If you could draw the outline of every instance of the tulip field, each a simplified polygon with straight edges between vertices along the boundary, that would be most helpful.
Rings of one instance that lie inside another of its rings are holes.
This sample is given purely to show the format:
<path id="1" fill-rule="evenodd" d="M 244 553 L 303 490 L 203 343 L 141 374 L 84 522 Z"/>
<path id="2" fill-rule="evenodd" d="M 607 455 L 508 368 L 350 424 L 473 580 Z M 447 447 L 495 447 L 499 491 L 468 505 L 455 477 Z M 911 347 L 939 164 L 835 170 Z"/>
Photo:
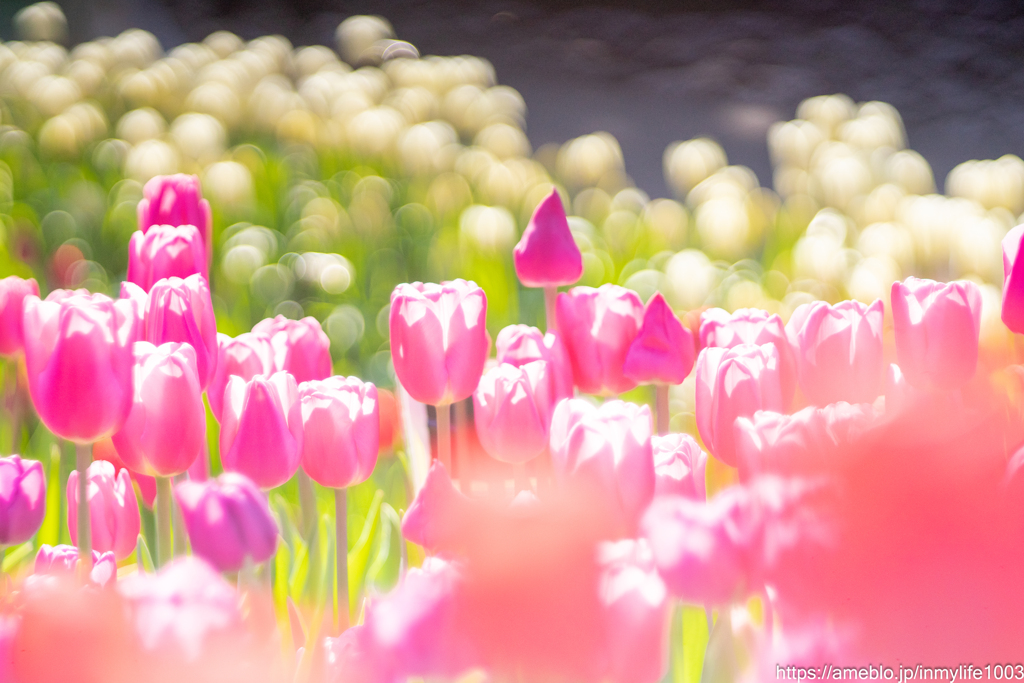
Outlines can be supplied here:
<path id="1" fill-rule="evenodd" d="M 938 186 L 926 159 L 909 148 L 897 109 L 836 94 L 811 97 L 767 134 L 774 172 L 769 188 L 709 138 L 677 141 L 664 150 L 664 174 L 673 198 L 651 198 L 631 183 L 617 140 L 603 131 L 533 150 L 525 132 L 528 103 L 477 56 L 422 56 L 381 17 L 352 16 L 338 25 L 335 46 L 294 46 L 280 35 L 244 40 L 225 30 L 168 50 L 142 29 L 65 48 L 66 20 L 57 4 L 41 1 L 14 17 L 20 40 L 0 42 L 0 682 L 491 683 L 714 683 L 783 680 L 1024 680 L 1024 366 L 1024 258 L 1024 160 L 965 160 Z"/>

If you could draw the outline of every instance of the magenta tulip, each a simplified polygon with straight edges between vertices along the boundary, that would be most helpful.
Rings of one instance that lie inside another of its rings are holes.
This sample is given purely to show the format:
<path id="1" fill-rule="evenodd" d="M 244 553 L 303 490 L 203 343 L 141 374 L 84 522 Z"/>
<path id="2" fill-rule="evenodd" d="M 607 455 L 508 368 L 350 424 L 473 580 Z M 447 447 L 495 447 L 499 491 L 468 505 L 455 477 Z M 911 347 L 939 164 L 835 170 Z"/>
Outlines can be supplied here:
<path id="1" fill-rule="evenodd" d="M 222 572 L 239 571 L 248 557 L 254 563 L 261 563 L 272 557 L 276 549 L 278 530 L 265 495 L 250 479 L 240 474 L 228 472 L 207 481 L 185 481 L 175 486 L 175 497 L 180 507 L 194 554 L 206 560 Z"/>
<path id="2" fill-rule="evenodd" d="M 33 460 L 23 460 L 17 454 L 0 459 L 0 546 L 18 545 L 30 539 L 41 526 L 45 514 L 46 498 L 46 482 L 41 462 Z"/>
<path id="3" fill-rule="evenodd" d="M 1003 237 L 1002 244 L 1004 272 L 1003 293 L 1001 312 L 1002 321 L 1012 331 L 1016 333 L 1024 333 L 1024 260 L 1019 259 L 1021 242 L 1024 238 L 1024 223 L 1013 228 Z"/>
<path id="4" fill-rule="evenodd" d="M 126 559 L 134 551 L 141 524 L 139 508 L 128 470 L 122 469 L 115 474 L 115 467 L 107 461 L 96 460 L 87 469 L 87 498 L 90 512 L 91 540 L 93 549 L 101 553 L 111 551 L 118 560 Z M 72 471 L 69 476 L 67 490 L 69 530 L 72 542 L 77 545 L 78 495 L 78 471 Z"/>
<path id="5" fill-rule="evenodd" d="M 139 228 L 145 234 L 153 225 L 169 225 L 173 226 L 190 225 L 195 226 L 202 237 L 207 258 L 212 257 L 212 215 L 209 204 L 201 195 L 201 187 L 198 177 L 193 175 L 178 174 L 167 176 L 156 176 L 147 181 L 143 189 L 144 198 L 139 203 L 137 209 Z"/>
<path id="6" fill-rule="evenodd" d="M 359 378 L 334 376 L 325 380 L 302 383 L 298 389 L 303 426 L 302 467 L 309 477 L 323 486 L 334 488 L 344 488 L 366 481 L 376 465 L 379 445 L 380 422 L 376 387 L 371 383 L 363 383 Z"/>
<path id="7" fill-rule="evenodd" d="M 398 285 L 392 293 L 389 324 L 392 360 L 398 380 L 414 400 L 431 405 L 443 406 L 468 398 L 476 388 L 489 353 L 490 339 L 486 329 L 487 296 L 474 282 L 455 280 L 441 284 L 417 283 Z"/>
<path id="8" fill-rule="evenodd" d="M 24 301 L 27 296 L 39 296 L 38 283 L 33 279 L 26 280 L 13 275 L 0 280 L 0 356 L 13 356 L 21 353 L 24 347 L 23 326 L 23 317 Z"/>
<path id="9" fill-rule="evenodd" d="M 559 336 L 553 333 L 542 333 L 538 328 L 520 324 L 507 326 L 498 333 L 495 345 L 497 362 L 510 364 L 517 367 L 539 360 L 548 362 L 548 374 L 555 403 L 563 398 L 571 398 L 574 393 L 572 368 L 568 353 Z"/>
<path id="10" fill-rule="evenodd" d="M 155 225 L 145 232 L 137 231 L 132 235 L 129 244 L 129 256 L 127 280 L 138 285 L 148 292 L 158 280 L 175 277 L 184 279 L 193 274 L 200 274 L 208 278 L 208 261 L 206 255 L 206 248 L 199 230 L 193 225 L 172 226 L 168 225 Z"/>
<path id="11" fill-rule="evenodd" d="M 541 454 L 547 448 L 551 417 L 556 402 L 551 393 L 550 364 L 544 361 L 534 361 L 518 367 L 507 363 L 500 363 L 484 374 L 474 394 L 474 417 L 477 436 L 486 452 L 497 460 L 516 464 L 523 463 Z"/>
<path id="12" fill-rule="evenodd" d="M 680 384 L 692 370 L 695 358 L 694 340 L 690 331 L 683 326 L 671 309 L 660 292 L 656 292 L 648 302 L 644 312 L 641 326 L 626 355 L 623 368 L 624 375 L 640 384 Z"/>
<path id="13" fill-rule="evenodd" d="M 797 364 L 790 338 L 780 316 L 760 309 L 738 309 L 731 315 L 719 308 L 713 308 L 702 312 L 699 332 L 700 348 L 712 347 L 731 348 L 741 344 L 762 345 L 768 343 L 774 344 L 779 355 L 783 397 L 787 406 L 791 402 L 797 382 Z"/>
<path id="14" fill-rule="evenodd" d="M 302 412 L 295 380 L 289 373 L 279 372 L 267 377 L 257 376 L 248 381 L 236 376 L 230 377 L 225 392 L 220 437 L 220 456 L 225 470 L 244 474 L 264 489 L 273 488 L 287 482 L 296 471 L 301 461 L 303 438 Z"/>
<path id="15" fill-rule="evenodd" d="M 588 287 L 575 287 L 567 293 L 559 293 L 557 301 L 558 328 L 561 332 L 571 360 L 575 384 L 582 392 L 600 395 L 615 395 L 635 387 L 637 383 L 623 374 L 623 366 L 629 349 L 635 338 L 643 320 L 643 305 L 635 292 L 616 285 L 606 284 L 596 289 Z"/>
<path id="16" fill-rule="evenodd" d="M 882 331 L 885 307 L 880 299 L 868 306 L 858 301 L 845 301 L 833 306 L 820 300 L 800 306 L 794 313 L 787 328 L 796 351 L 798 383 L 805 397 L 814 405 L 823 406 L 840 401 L 859 403 L 872 401 L 882 392 L 884 367 Z"/>
<path id="17" fill-rule="evenodd" d="M 24 324 L 26 364 L 31 397 L 41 420 L 57 436 L 78 443 L 90 443 L 113 434 L 123 425 L 132 407 L 132 347 L 137 320 L 132 300 L 114 301 L 104 295 L 78 291 L 56 290 L 43 300 L 31 295 L 25 298 Z"/>
<path id="18" fill-rule="evenodd" d="M 300 320 L 291 320 L 280 315 L 275 318 L 262 320 L 253 327 L 252 334 L 268 339 L 272 347 L 274 371 L 284 371 L 292 374 L 297 383 L 326 379 L 332 375 L 332 362 L 330 354 L 330 341 L 315 318 L 307 317 Z"/>
<path id="19" fill-rule="evenodd" d="M 727 465 L 736 466 L 734 421 L 739 417 L 751 417 L 759 410 L 784 411 L 784 405 L 778 349 L 774 344 L 741 344 L 732 348 L 710 347 L 703 349 L 698 358 L 696 372 L 696 421 L 701 438 L 712 454 Z"/>
<path id="20" fill-rule="evenodd" d="M 190 344 L 195 350 L 200 383 L 205 391 L 216 369 L 218 351 L 216 324 L 209 287 L 204 277 L 198 273 L 183 279 L 173 277 L 159 281 L 151 288 L 146 314 L 146 341 L 158 346 L 168 342 L 178 342 Z"/>
<path id="21" fill-rule="evenodd" d="M 662 436 L 652 436 L 652 443 L 655 471 L 655 495 L 678 495 L 703 502 L 706 498 L 706 486 L 705 479 L 707 456 L 700 448 L 696 441 L 689 434 L 675 433 Z"/>
<path id="22" fill-rule="evenodd" d="M 522 284 L 528 287 L 554 287 L 570 285 L 579 280 L 583 272 L 582 255 L 572 235 L 561 200 L 556 190 L 552 190 L 551 194 L 538 205 L 519 242 L 514 248 L 513 253 L 516 272 Z"/>
<path id="23" fill-rule="evenodd" d="M 78 549 L 70 545 L 63 545 L 51 546 L 44 543 L 39 549 L 36 556 L 34 566 L 34 574 L 41 574 L 67 576 L 75 576 L 77 569 L 78 557 Z M 106 586 L 117 579 L 117 566 L 114 554 L 109 551 L 102 553 L 93 550 L 92 555 L 92 568 L 90 572 L 90 580 L 100 586 Z"/>
<path id="24" fill-rule="evenodd" d="M 893 283 L 891 294 L 898 363 L 909 384 L 925 390 L 950 390 L 960 388 L 974 375 L 977 365 L 982 303 L 980 290 L 976 284 L 966 281 L 943 283 L 911 277 L 902 282 Z"/>
<path id="25" fill-rule="evenodd" d="M 272 348 L 269 339 L 252 333 L 243 333 L 234 338 L 219 332 L 217 336 L 218 358 L 216 370 L 207 390 L 211 410 L 218 421 L 221 421 L 225 388 L 230 377 L 237 376 L 247 381 L 258 375 L 268 375 L 274 372 Z"/>
<path id="26" fill-rule="evenodd" d="M 206 416 L 194 350 L 189 344 L 167 343 L 157 347 L 147 342 L 139 342 L 134 346 L 135 367 L 133 408 L 122 429 L 113 436 L 113 443 L 121 460 L 134 472 L 169 477 L 185 472 L 200 454 L 206 435 Z"/>

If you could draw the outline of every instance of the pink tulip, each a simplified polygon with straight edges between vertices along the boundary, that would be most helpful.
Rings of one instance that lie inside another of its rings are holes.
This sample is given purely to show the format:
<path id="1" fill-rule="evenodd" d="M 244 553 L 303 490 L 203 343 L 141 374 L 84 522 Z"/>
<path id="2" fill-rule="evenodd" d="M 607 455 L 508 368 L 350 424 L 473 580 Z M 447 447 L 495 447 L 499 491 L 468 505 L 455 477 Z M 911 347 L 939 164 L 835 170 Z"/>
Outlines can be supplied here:
<path id="1" fill-rule="evenodd" d="M 135 549 L 141 523 L 137 499 L 127 470 L 123 469 L 116 473 L 113 465 L 106 461 L 96 460 L 87 469 L 87 495 L 90 513 L 92 549 L 102 553 L 111 550 L 118 561 L 127 558 Z M 78 495 L 78 470 L 70 472 L 67 484 L 68 522 L 72 543 L 77 545 Z"/>
<path id="2" fill-rule="evenodd" d="M 195 350 L 200 383 L 204 390 L 212 378 L 216 368 L 218 350 L 216 324 L 209 287 L 204 277 L 198 273 L 183 279 L 173 277 L 159 281 L 151 288 L 146 314 L 146 340 L 158 346 L 168 342 L 189 343 Z"/>
<path id="3" fill-rule="evenodd" d="M 33 279 L 25 280 L 19 277 L 12 275 L 0 280 L 0 356 L 13 356 L 21 353 L 24 347 L 23 326 L 23 311 L 25 298 L 30 295 L 39 296 L 38 283 Z"/>
<path id="4" fill-rule="evenodd" d="M 332 362 L 330 354 L 330 341 L 315 318 L 307 317 L 300 320 L 291 320 L 280 315 L 275 318 L 262 320 L 253 327 L 252 334 L 268 339 L 272 347 L 274 371 L 290 372 L 298 383 L 329 378 L 332 373 Z"/>
<path id="5" fill-rule="evenodd" d="M 149 294 L 134 282 L 122 281 L 118 300 L 127 302 L 123 306 L 130 310 L 133 321 L 133 330 L 132 337 L 138 341 L 144 340 L 146 332 L 145 321 L 146 311 L 148 307 L 149 299 Z"/>
<path id="6" fill-rule="evenodd" d="M 133 408 L 122 429 L 113 436 L 113 443 L 122 461 L 132 470 L 143 474 L 170 477 L 185 472 L 200 454 L 206 435 L 206 416 L 198 374 L 195 352 L 189 344 L 169 343 L 157 347 L 147 342 L 139 342 L 134 346 L 135 364 L 134 376 L 135 394 Z"/>
<path id="7" fill-rule="evenodd" d="M 487 296 L 475 283 L 461 280 L 439 284 L 399 284 L 392 293 L 389 324 L 392 359 L 397 377 L 412 398 L 422 403 L 439 406 L 447 405 L 468 398 L 476 388 L 489 353 L 490 339 L 486 329 Z"/>
<path id="8" fill-rule="evenodd" d="M 588 287 L 575 287 L 567 293 L 560 293 L 557 300 L 557 320 L 571 360 L 575 384 L 582 392 L 600 395 L 614 395 L 634 388 L 637 383 L 623 374 L 623 366 L 631 344 L 635 338 L 643 320 L 643 305 L 635 292 L 616 285 L 606 284 L 596 289 Z"/>
<path id="9" fill-rule="evenodd" d="M 571 398 L 574 392 L 572 368 L 568 353 L 559 336 L 553 333 L 542 333 L 538 328 L 519 324 L 505 327 L 498 334 L 496 341 L 496 355 L 498 363 L 507 363 L 517 367 L 539 360 L 546 361 L 549 365 L 549 376 L 552 395 L 556 402 L 563 398 Z"/>
<path id="10" fill-rule="evenodd" d="M 572 482 L 604 492 L 614 513 L 631 528 L 654 496 L 655 480 L 653 455 L 651 442 L 652 426 L 649 408 L 616 400 L 608 401 L 598 408 L 584 399 L 568 399 L 559 403 L 552 418 L 550 433 L 551 456 L 556 478 L 564 484 Z"/>
<path id="11" fill-rule="evenodd" d="M 755 345 L 741 344 L 732 348 L 708 347 L 701 351 L 696 368 L 696 421 L 701 438 L 712 454 L 724 463 L 736 466 L 734 421 L 740 417 L 749 417 L 759 410 L 784 411 L 784 405 L 778 349 L 774 344 Z"/>
<path id="12" fill-rule="evenodd" d="M 225 391 L 220 438 L 220 456 L 225 470 L 243 473 L 264 489 L 274 488 L 288 481 L 298 468 L 302 456 L 303 436 L 302 412 L 295 380 L 289 373 L 279 372 L 267 377 L 257 376 L 248 381 L 236 376 L 230 377 Z"/>
<path id="13" fill-rule="evenodd" d="M 205 245 L 198 229 L 192 225 L 171 226 L 167 225 L 154 225 L 147 232 L 137 231 L 132 235 L 129 244 L 129 256 L 127 280 L 140 286 L 144 291 L 149 291 L 156 282 L 162 279 L 171 277 L 184 278 L 197 273 L 208 279 L 208 262 Z"/>
<path id="14" fill-rule="evenodd" d="M 273 352 L 268 338 L 251 333 L 243 333 L 234 338 L 219 332 L 217 336 L 218 358 L 216 370 L 207 390 L 211 410 L 219 423 L 222 414 L 224 393 L 228 380 L 231 376 L 238 376 L 247 381 L 258 375 L 268 375 L 273 373 Z"/>
<path id="15" fill-rule="evenodd" d="M 949 390 L 958 388 L 970 380 L 976 371 L 981 318 L 981 294 L 977 285 L 967 281 L 944 283 L 910 277 L 903 282 L 893 283 L 891 294 L 898 363 L 909 383 L 923 389 Z"/>
<path id="16" fill-rule="evenodd" d="M 402 520 L 402 534 L 405 539 L 421 546 L 431 553 L 449 551 L 461 545 L 465 527 L 471 508 L 469 499 L 454 487 L 448 474 L 441 462 L 434 459 L 429 469 L 425 480 Z"/>
<path id="17" fill-rule="evenodd" d="M 371 474 L 376 464 L 379 447 L 380 425 L 376 386 L 371 383 L 363 383 L 359 378 L 334 376 L 322 381 L 305 382 L 298 387 L 303 426 L 302 467 L 313 480 L 324 486 L 335 488 L 345 488 L 365 481 Z"/>
<path id="18" fill-rule="evenodd" d="M 884 366 L 882 332 L 884 316 L 884 305 L 880 299 L 868 306 L 858 301 L 849 300 L 832 306 L 820 300 L 797 307 L 787 327 L 796 353 L 798 382 L 803 393 L 813 405 L 823 406 L 840 401 L 860 403 L 873 401 L 882 391 Z"/>
<path id="19" fill-rule="evenodd" d="M 139 228 L 145 234 L 153 225 L 169 225 L 174 226 L 191 225 L 197 228 L 205 245 L 205 253 L 208 258 L 212 257 L 212 215 L 209 204 L 201 195 L 201 187 L 198 177 L 193 175 L 177 174 L 168 176 L 157 176 L 147 181 L 143 189 L 144 198 L 139 203 L 137 209 Z"/>
<path id="20" fill-rule="evenodd" d="M 731 315 L 719 308 L 712 308 L 702 312 L 699 332 L 700 348 L 711 347 L 732 348 L 740 344 L 762 345 L 768 343 L 774 344 L 779 355 L 783 397 L 787 406 L 791 402 L 797 382 L 797 363 L 795 355 L 796 349 L 792 346 L 790 338 L 780 316 L 760 309 L 738 309 Z"/>
<path id="21" fill-rule="evenodd" d="M 488 454 L 502 462 L 523 463 L 541 454 L 547 446 L 551 417 L 555 404 L 555 397 L 551 395 L 550 364 L 544 361 L 536 361 L 517 367 L 507 363 L 500 363 L 484 374 L 474 394 L 474 417 L 477 436 Z"/>
<path id="22" fill-rule="evenodd" d="M 1002 242 L 1004 273 L 1003 294 L 1001 312 L 1002 321 L 1012 331 L 1016 333 L 1024 333 L 1024 260 L 1018 260 L 1021 243 L 1024 238 L 1024 223 L 1013 228 L 1004 237 Z"/>
<path id="23" fill-rule="evenodd" d="M 680 384 L 692 370 L 695 358 L 693 335 L 679 321 L 660 292 L 656 292 L 649 301 L 644 311 L 642 324 L 625 357 L 623 372 L 625 376 L 641 384 Z"/>
<path id="24" fill-rule="evenodd" d="M 33 460 L 22 460 L 17 454 L 0 459 L 0 546 L 11 546 L 23 543 L 33 536 L 40 527 L 45 514 L 46 496 L 46 482 L 41 462 Z"/>
<path id="25" fill-rule="evenodd" d="M 30 394 L 41 420 L 54 433 L 62 438 L 79 443 L 89 443 L 111 435 L 122 426 L 132 406 L 132 344 L 137 326 L 131 300 L 114 301 L 104 295 L 78 291 L 56 290 L 43 300 L 31 295 L 25 298 L 24 323 L 26 363 Z"/>
<path id="26" fill-rule="evenodd" d="M 78 556 L 78 549 L 70 545 L 63 545 L 51 546 L 44 543 L 39 549 L 35 558 L 34 569 L 34 574 L 42 574 L 68 576 L 74 576 L 77 570 Z M 106 586 L 117 579 L 117 567 L 115 557 L 111 551 L 100 553 L 94 550 L 92 554 L 92 568 L 90 574 L 90 579 L 99 586 Z"/>
<path id="27" fill-rule="evenodd" d="M 261 563 L 272 557 L 276 549 L 278 530 L 265 495 L 251 480 L 240 474 L 228 472 L 207 481 L 186 481 L 176 485 L 174 493 L 182 513 L 194 553 L 206 560 L 222 572 L 233 572 L 241 569 L 247 557 L 254 563 Z"/>
<path id="28" fill-rule="evenodd" d="M 689 434 L 678 433 L 651 437 L 655 471 L 655 495 L 678 495 L 703 502 L 706 498 L 706 487 L 705 478 L 707 454 L 702 451 L 696 441 Z"/>
<path id="29" fill-rule="evenodd" d="M 583 268 L 582 255 L 572 236 L 561 200 L 556 190 L 552 190 L 551 194 L 538 205 L 518 244 L 514 248 L 513 253 L 516 272 L 523 285 L 529 287 L 556 287 L 574 284 L 582 276 Z"/>

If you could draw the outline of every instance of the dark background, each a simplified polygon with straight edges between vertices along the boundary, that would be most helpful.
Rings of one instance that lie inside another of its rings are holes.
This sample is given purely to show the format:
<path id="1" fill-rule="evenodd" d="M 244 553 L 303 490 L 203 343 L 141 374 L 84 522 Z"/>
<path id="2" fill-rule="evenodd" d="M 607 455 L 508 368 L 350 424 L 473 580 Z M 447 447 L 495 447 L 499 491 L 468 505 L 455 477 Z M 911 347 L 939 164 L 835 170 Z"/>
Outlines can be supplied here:
<path id="1" fill-rule="evenodd" d="M 651 195 L 666 195 L 660 156 L 669 142 L 705 134 L 720 140 L 733 163 L 751 165 L 764 185 L 772 183 L 764 134 L 772 121 L 792 118 L 797 104 L 807 96 L 843 92 L 860 101 L 878 99 L 894 104 L 903 116 L 911 145 L 931 162 L 940 188 L 948 171 L 962 160 L 1024 153 L 1024 2 L 801 0 L 756 2 L 752 0 L 644 0 L 592 2 L 521 0 L 450 1 L 392 0 L 65 0 L 73 43 L 137 26 L 154 32 L 166 49 L 226 28 L 248 39 L 271 33 L 282 33 L 296 45 L 332 44 L 335 26 L 350 14 L 377 13 L 391 20 L 398 37 L 414 43 L 423 54 L 473 54 L 488 58 L 496 68 L 499 81 L 520 90 L 528 106 L 527 132 L 534 146 L 604 129 L 615 135 L 622 145 L 628 173 Z M 11 16 L 27 2 L 0 0 L 0 39 L 12 38 Z"/>

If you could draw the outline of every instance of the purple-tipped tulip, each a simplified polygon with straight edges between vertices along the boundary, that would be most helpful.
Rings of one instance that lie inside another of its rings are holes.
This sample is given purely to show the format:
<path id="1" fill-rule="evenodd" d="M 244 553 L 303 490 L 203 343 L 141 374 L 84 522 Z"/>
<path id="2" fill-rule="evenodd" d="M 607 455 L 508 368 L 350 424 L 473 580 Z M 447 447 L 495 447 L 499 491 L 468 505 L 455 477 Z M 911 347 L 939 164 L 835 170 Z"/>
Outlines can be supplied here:
<path id="1" fill-rule="evenodd" d="M 538 205 L 518 244 L 514 247 L 513 254 L 516 272 L 522 284 L 528 287 L 554 287 L 570 285 L 579 280 L 583 271 L 582 255 L 573 238 L 561 200 L 556 190 L 552 190 L 551 194 Z"/>
<path id="2" fill-rule="evenodd" d="M 332 375 L 332 363 L 330 353 L 330 341 L 315 318 L 307 317 L 300 320 L 291 320 L 280 315 L 275 318 L 262 320 L 253 327 L 252 334 L 266 338 L 271 343 L 274 371 L 283 371 L 292 374 L 297 383 L 326 379 Z"/>
<path id="3" fill-rule="evenodd" d="M 23 328 L 23 315 L 24 301 L 27 296 L 39 296 L 38 283 L 33 279 L 26 280 L 12 275 L 0 280 L 0 356 L 13 356 L 21 353 L 24 345 Z"/>
<path id="4" fill-rule="evenodd" d="M 65 576 L 75 576 L 77 570 L 78 556 L 78 550 L 75 546 L 67 545 L 50 546 L 44 543 L 39 549 L 35 558 L 34 569 L 34 574 L 43 574 Z M 102 553 L 93 550 L 92 555 L 92 568 L 90 574 L 91 581 L 101 586 L 106 586 L 116 581 L 117 573 L 117 564 L 113 553 L 109 551 Z"/>
<path id="5" fill-rule="evenodd" d="M 146 340 L 158 346 L 168 342 L 189 343 L 195 351 L 201 386 L 205 389 L 211 380 L 216 369 L 218 351 L 216 324 L 209 287 L 205 278 L 198 273 L 183 279 L 174 277 L 158 281 L 150 292 L 146 315 Z"/>
<path id="6" fill-rule="evenodd" d="M 154 225 L 147 232 L 137 231 L 133 234 L 129 243 L 129 257 L 127 280 L 140 286 L 143 290 L 148 291 L 161 279 L 175 277 L 184 279 L 193 274 L 200 274 L 208 278 L 208 260 L 206 254 L 206 248 L 199 230 L 193 225 L 172 226 L 168 225 Z"/>
<path id="7" fill-rule="evenodd" d="M 345 488 L 365 481 L 371 474 L 376 464 L 379 446 L 380 421 L 376 387 L 357 378 L 335 376 L 325 380 L 302 383 L 298 388 L 303 424 L 302 467 L 311 479 L 324 486 L 334 488 Z"/>
<path id="8" fill-rule="evenodd" d="M 623 370 L 624 375 L 640 384 L 680 384 L 692 370 L 695 358 L 694 340 L 690 331 L 683 326 L 671 309 L 660 292 L 656 292 L 646 305 L 641 326 L 626 355 Z"/>
<path id="9" fill-rule="evenodd" d="M 17 454 L 0 459 L 0 546 L 18 545 L 27 541 L 40 528 L 45 514 L 46 490 L 45 476 L 40 462 L 33 460 L 23 460 Z"/>

